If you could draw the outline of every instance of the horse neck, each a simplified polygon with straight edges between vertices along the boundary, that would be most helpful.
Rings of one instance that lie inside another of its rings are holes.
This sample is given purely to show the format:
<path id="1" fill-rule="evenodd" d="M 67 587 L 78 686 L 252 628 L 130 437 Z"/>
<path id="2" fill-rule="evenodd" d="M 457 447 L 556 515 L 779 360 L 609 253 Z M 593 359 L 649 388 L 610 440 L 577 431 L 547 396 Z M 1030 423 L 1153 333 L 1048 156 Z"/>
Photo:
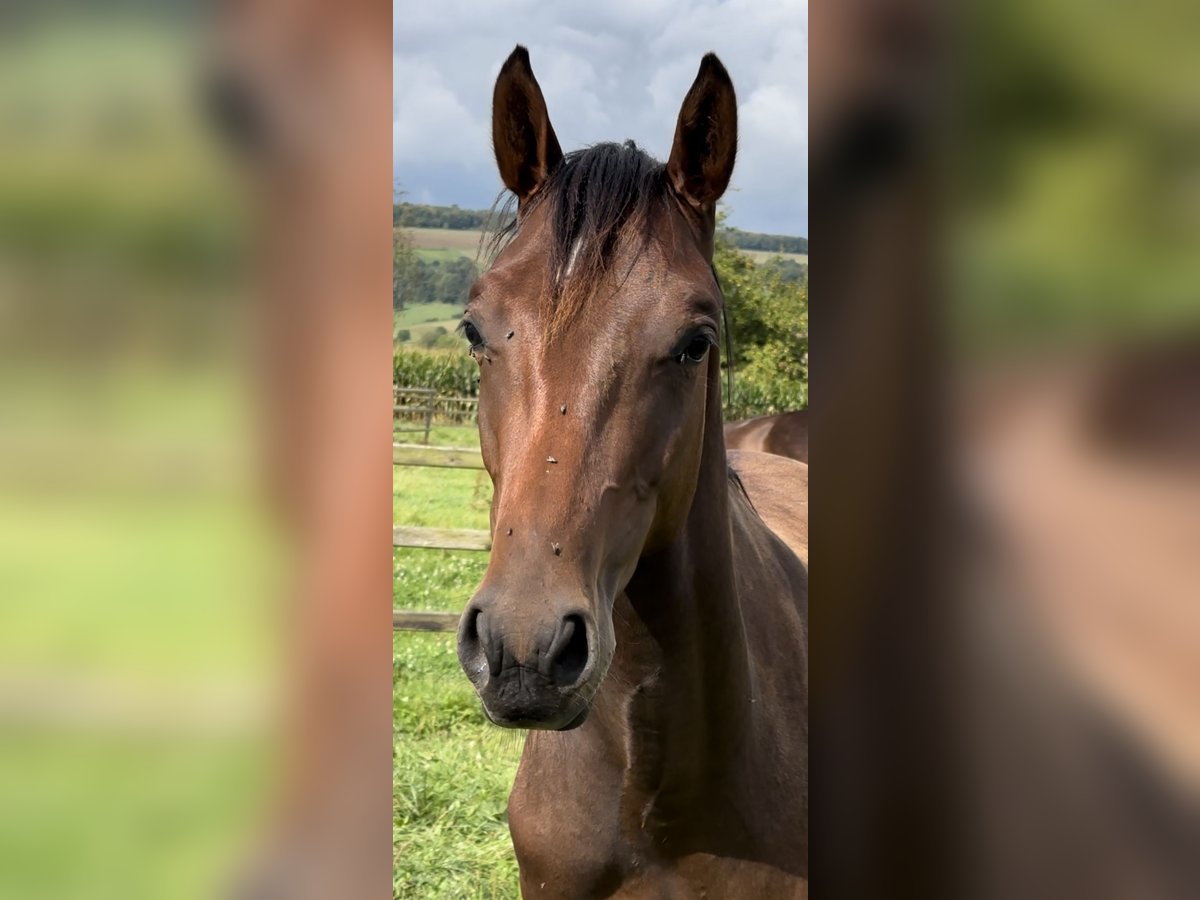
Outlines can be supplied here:
<path id="1" fill-rule="evenodd" d="M 701 461 L 693 502 L 682 531 L 668 547 L 643 559 L 625 592 L 639 621 L 655 645 L 652 681 L 639 695 L 645 709 L 630 711 L 658 742 L 662 767 L 695 778 L 717 778 L 737 754 L 750 713 L 751 677 L 742 613 L 735 586 L 729 506 L 729 483 L 721 417 L 720 374 L 717 353 L 709 361 L 708 389 Z"/>

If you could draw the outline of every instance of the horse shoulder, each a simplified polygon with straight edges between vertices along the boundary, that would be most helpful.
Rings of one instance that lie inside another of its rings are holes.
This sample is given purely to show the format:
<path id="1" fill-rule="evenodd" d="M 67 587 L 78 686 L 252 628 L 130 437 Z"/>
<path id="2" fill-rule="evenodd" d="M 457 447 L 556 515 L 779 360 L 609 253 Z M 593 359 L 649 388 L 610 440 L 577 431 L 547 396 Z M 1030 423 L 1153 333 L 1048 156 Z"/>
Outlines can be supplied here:
<path id="1" fill-rule="evenodd" d="M 808 561 L 808 466 L 804 463 L 773 454 L 736 450 L 727 452 L 729 464 L 739 478 L 754 509 L 766 525 L 807 565 Z"/>

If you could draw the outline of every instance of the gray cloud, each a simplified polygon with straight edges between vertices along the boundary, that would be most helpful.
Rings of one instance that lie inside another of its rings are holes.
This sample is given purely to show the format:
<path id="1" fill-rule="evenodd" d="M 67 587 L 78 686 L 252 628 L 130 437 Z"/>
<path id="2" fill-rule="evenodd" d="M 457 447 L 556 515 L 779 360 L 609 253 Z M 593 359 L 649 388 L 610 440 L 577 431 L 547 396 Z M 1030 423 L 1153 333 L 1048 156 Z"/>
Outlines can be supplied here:
<path id="1" fill-rule="evenodd" d="M 705 52 L 715 51 L 728 68 L 739 94 L 739 160 L 726 201 L 732 224 L 747 230 L 805 235 L 808 227 L 807 0 L 622 0 L 550 3 L 525 0 L 394 0 L 393 172 L 397 182 L 413 201 L 476 207 L 487 206 L 501 189 L 490 148 L 490 104 L 493 83 L 502 63 L 517 42 L 527 46 L 564 150 L 602 141 L 631 138 L 660 159 L 667 155 L 679 106 Z"/>

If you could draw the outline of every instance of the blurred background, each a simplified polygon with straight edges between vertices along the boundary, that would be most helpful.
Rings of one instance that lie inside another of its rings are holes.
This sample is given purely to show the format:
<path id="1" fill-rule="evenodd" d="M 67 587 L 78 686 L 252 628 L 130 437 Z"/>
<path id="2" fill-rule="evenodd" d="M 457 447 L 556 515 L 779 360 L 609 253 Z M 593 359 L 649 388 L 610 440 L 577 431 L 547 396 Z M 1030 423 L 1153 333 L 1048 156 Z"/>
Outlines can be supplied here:
<path id="1" fill-rule="evenodd" d="M 271 628 L 272 541 L 256 486 L 246 359 L 248 211 L 200 105 L 197 78 L 202 57 L 199 10 L 161 5 L 6 4 L 0 37 L 0 895 L 10 897 L 194 897 L 214 895 L 229 878 L 261 806 L 277 629 Z"/>
<path id="2" fill-rule="evenodd" d="M 1067 669 L 1084 684 L 1099 712 L 1121 727 L 1167 784 L 1200 800 L 1200 571 L 1195 553 L 1200 541 L 1200 63 L 1193 51 L 1200 11 L 1172 0 L 1100 8 L 1060 0 L 1047 4 L 982 4 L 962 16 L 961 77 L 950 89 L 952 174 L 945 246 L 955 442 L 964 490 L 995 530 L 994 545 L 1011 577 L 1011 592 Z"/>
<path id="3" fill-rule="evenodd" d="M 1195 7 L 1169 0 L 1135 5 L 1019 1 L 950 9 L 932 2 L 852 3 L 812 10 L 812 230 L 819 262 L 811 276 L 813 436 L 812 555 L 814 894 L 1061 897 L 1190 897 L 1200 883 L 1200 561 L 1200 170 Z"/>
<path id="4" fill-rule="evenodd" d="M 355 876 L 330 877 L 339 853 L 363 880 L 370 871 L 323 829 L 373 855 L 383 891 L 389 882 L 388 605 L 386 415 L 390 321 L 385 288 L 388 268 L 387 7 L 348 3 L 333 17 L 325 4 L 8 3 L 0 13 L 0 897 L 205 897 L 229 895 L 332 896 L 327 878 L 356 894 Z M 378 182 L 377 253 L 355 230 L 373 227 L 353 182 L 330 183 L 346 170 Z M 378 747 L 376 800 L 356 785 L 362 745 Z M 349 395 L 378 410 L 377 442 L 332 421 L 337 411 L 371 424 L 373 420 Z M 372 596 L 378 599 L 377 654 L 363 653 L 362 624 Z M 358 697 L 376 710 L 378 740 L 363 741 Z M 375 590 L 355 554 L 359 546 L 377 558 Z M 365 493 L 379 496 L 374 521 L 355 505 Z M 350 152 L 328 138 L 337 107 L 337 134 L 357 144 Z M 373 657 L 377 665 L 366 690 L 354 678 Z M 378 446 L 377 466 L 363 465 L 354 451 Z M 324 346 L 379 365 L 365 372 Z M 378 53 L 362 53 L 362 34 L 377 35 Z M 377 483 L 356 488 L 356 473 L 373 471 Z M 380 334 L 374 357 L 357 336 Z M 362 837 L 363 807 L 377 841 Z M 372 137 L 358 126 L 365 118 L 379 122 Z M 361 521 L 380 541 L 361 540 Z"/>
<path id="5" fill-rule="evenodd" d="M 1169 1 L 1099 7 L 1060 0 L 1046 4 L 982 4 L 962 16 L 961 80 L 951 86 L 953 169 L 946 240 L 951 436 L 958 494 L 977 530 L 974 556 L 956 562 L 963 574 L 962 613 L 980 689 L 962 696 L 964 731 L 976 757 L 977 801 L 987 812 L 992 863 L 971 874 L 997 891 L 1083 896 L 1188 896 L 1200 882 L 1200 559 L 1200 279 L 1200 61 L 1192 50 L 1200 20 L 1195 6 Z"/>

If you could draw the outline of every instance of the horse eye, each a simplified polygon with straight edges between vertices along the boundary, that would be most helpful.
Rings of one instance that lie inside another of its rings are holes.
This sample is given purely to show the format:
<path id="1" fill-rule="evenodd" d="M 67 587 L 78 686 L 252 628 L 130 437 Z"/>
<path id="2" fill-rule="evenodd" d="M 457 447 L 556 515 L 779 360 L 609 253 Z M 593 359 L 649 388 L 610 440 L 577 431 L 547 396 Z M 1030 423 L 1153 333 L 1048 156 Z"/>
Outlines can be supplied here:
<path id="1" fill-rule="evenodd" d="M 462 330 L 465 337 L 468 341 L 472 349 L 476 348 L 482 344 L 482 337 L 476 327 L 469 321 L 462 322 Z"/>
<path id="2" fill-rule="evenodd" d="M 706 336 L 697 336 L 690 341 L 678 358 L 679 363 L 698 363 L 702 361 L 707 353 L 711 345 L 711 341 Z"/>

